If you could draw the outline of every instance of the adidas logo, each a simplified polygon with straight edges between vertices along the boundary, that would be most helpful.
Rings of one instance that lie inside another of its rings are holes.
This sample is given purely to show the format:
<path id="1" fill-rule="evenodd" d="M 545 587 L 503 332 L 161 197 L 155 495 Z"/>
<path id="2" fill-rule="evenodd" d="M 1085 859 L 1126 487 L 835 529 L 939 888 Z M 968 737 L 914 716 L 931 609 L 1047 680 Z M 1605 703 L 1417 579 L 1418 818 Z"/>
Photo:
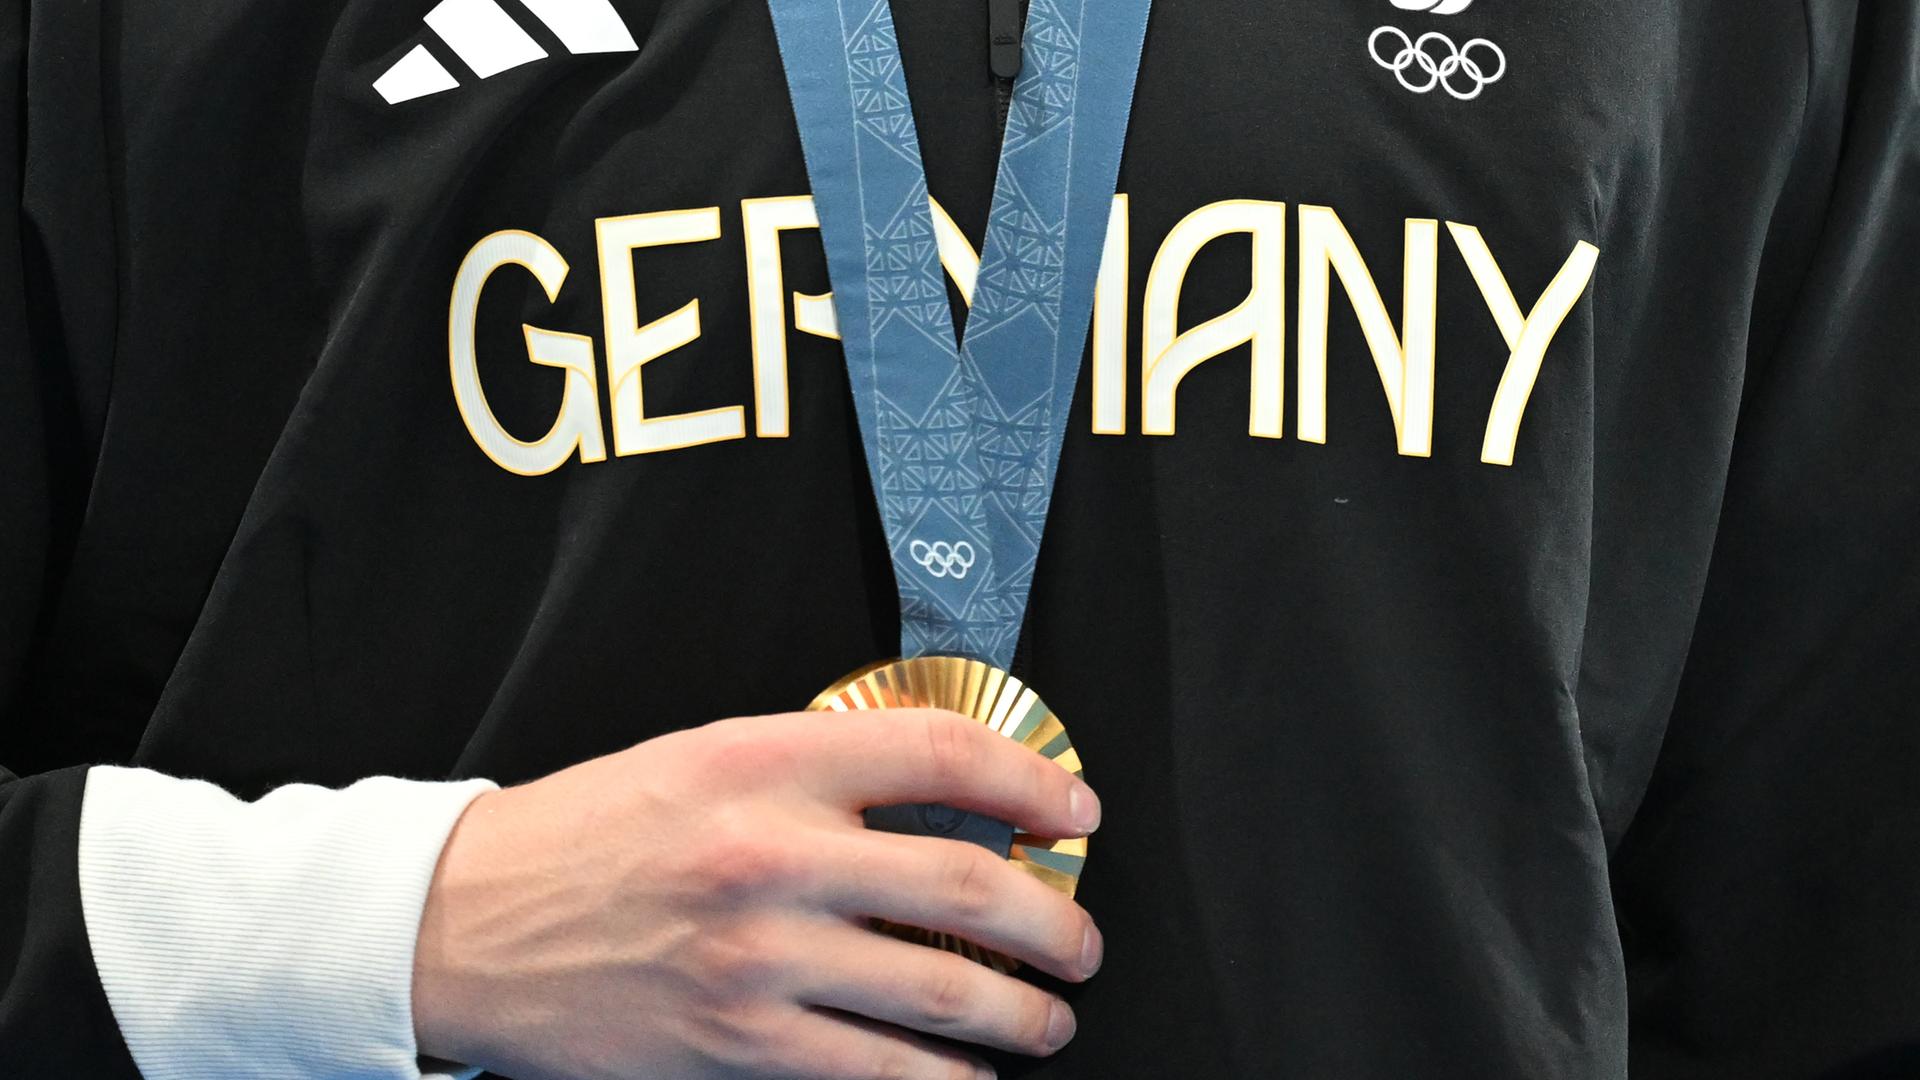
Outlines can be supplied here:
<path id="1" fill-rule="evenodd" d="M 443 0 L 424 16 L 425 23 L 479 80 L 545 58 L 549 55 L 496 0 Z M 553 33 L 571 54 L 637 52 L 638 46 L 625 23 L 607 0 L 516 0 Z M 460 81 L 422 44 L 412 48 L 372 83 L 373 89 L 391 105 L 457 88 Z"/>

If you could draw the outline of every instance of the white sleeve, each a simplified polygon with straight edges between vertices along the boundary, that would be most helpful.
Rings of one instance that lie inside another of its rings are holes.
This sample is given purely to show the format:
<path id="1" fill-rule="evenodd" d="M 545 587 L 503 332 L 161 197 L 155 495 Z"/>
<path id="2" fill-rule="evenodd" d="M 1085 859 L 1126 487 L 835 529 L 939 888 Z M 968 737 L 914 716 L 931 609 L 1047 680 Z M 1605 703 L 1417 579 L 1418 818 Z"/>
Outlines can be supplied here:
<path id="1" fill-rule="evenodd" d="M 229 1078 L 416 1080 L 420 1079 L 410 1000 L 415 942 L 429 884 L 447 837 L 469 802 L 495 785 L 483 780 L 444 784 L 375 777 L 340 790 L 293 784 L 246 804 L 213 785 L 136 769 L 97 767 L 89 771 L 82 809 L 78 859 L 83 911 L 95 965 L 132 1057 L 147 1080 L 225 1080 Z"/>

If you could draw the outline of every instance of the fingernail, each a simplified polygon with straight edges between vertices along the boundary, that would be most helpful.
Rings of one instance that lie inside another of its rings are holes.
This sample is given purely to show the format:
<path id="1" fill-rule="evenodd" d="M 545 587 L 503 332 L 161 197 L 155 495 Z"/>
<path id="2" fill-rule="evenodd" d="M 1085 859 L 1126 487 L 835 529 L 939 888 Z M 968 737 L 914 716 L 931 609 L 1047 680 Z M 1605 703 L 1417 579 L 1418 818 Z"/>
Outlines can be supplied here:
<path id="1" fill-rule="evenodd" d="M 992 1067 L 984 1064 L 976 1065 L 975 1074 L 977 1080 L 997 1080 L 997 1073 Z"/>
<path id="2" fill-rule="evenodd" d="M 1080 964 L 1080 969 L 1085 977 L 1092 977 L 1100 968 L 1103 960 L 1104 944 L 1103 937 L 1096 927 L 1089 923 L 1084 933 Z"/>
<path id="3" fill-rule="evenodd" d="M 1101 806 L 1098 798 L 1084 782 L 1076 781 L 1071 790 L 1069 806 L 1070 817 L 1076 829 L 1083 834 L 1095 832 L 1101 821 Z"/>
<path id="4" fill-rule="evenodd" d="M 1046 1036 L 1046 1040 L 1049 1052 L 1057 1051 L 1062 1048 L 1072 1039 L 1076 1029 L 1075 1017 L 1063 1001 L 1052 1002 Z"/>

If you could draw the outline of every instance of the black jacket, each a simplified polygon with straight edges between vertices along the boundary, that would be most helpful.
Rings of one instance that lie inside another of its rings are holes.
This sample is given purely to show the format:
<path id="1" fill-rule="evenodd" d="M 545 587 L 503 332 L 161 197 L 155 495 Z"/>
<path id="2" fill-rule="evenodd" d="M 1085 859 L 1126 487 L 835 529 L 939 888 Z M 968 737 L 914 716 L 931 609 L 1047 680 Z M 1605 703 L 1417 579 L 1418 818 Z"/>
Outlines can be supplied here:
<path id="1" fill-rule="evenodd" d="M 1059 1059 L 1002 1070 L 1052 1080 L 1207 1078 L 1686 1080 L 1920 1075 L 1920 568 L 1920 376 L 1920 25 L 1913 0 L 1478 1 L 1455 15 L 1379 1 L 1162 0 L 1153 16 L 1121 182 L 1130 214 L 1119 428 L 1095 415 L 1082 378 L 1018 667 L 1067 721 L 1107 811 L 1080 893 L 1110 941 L 1105 972 L 1073 993 L 1082 1034 Z M 21 777 L 0 787 L 0 1076 L 133 1075 L 89 959 L 73 864 L 83 765 L 126 761 L 256 794 L 292 780 L 338 785 L 372 773 L 519 781 L 669 730 L 732 714 L 788 710 L 897 642 L 895 599 L 836 344 L 793 327 L 794 294 L 828 290 L 817 233 L 784 232 L 784 284 L 751 300 L 741 201 L 808 192 L 766 7 L 754 0 L 615 0 L 638 51 L 576 55 L 524 7 L 501 0 L 547 57 L 481 79 L 423 20 L 428 0 L 3 0 L 0 37 L 0 761 Z M 993 176 L 998 101 L 980 0 L 894 0 L 934 195 L 977 245 Z M 563 373 L 528 363 L 523 324 L 591 337 L 606 458 L 518 476 L 489 460 L 451 394 L 449 341 L 470 330 L 488 407 L 518 439 L 535 441 L 561 410 Z M 602 259 L 632 258 L 640 322 L 698 303 L 699 336 L 611 388 Z M 1599 255 L 1534 374 L 1520 364 L 1459 226 L 1473 226 L 1523 317 L 1582 244 Z M 514 265 L 490 278 L 472 328 L 448 319 L 456 271 L 479 240 L 506 228 L 540 236 L 570 267 L 554 298 Z M 1191 330 L 1245 302 L 1284 319 L 1284 335 L 1227 344 L 1167 390 L 1144 379 L 1142 333 Z M 1229 230 L 1203 246 L 1176 287 L 1149 285 L 1164 240 L 1191 211 L 1229 199 L 1281 204 L 1283 257 L 1257 258 L 1276 234 Z M 745 437 L 620 457 L 610 417 L 625 406 L 654 418 L 738 406 Z M 1331 274 L 1324 390 L 1303 377 L 1301 293 L 1331 237 L 1324 207 L 1346 231 L 1365 272 Z M 715 207 L 719 238 L 601 255 L 596 218 Z M 1420 289 L 1406 257 L 1431 223 L 1437 245 L 1430 447 L 1419 446 Z M 769 297 L 785 305 L 786 435 L 755 388 L 778 358 L 749 322 Z M 418 45 L 458 86 L 390 105 L 373 84 Z M 1283 364 L 1282 430 L 1251 430 L 1253 370 Z M 1371 285 L 1394 334 L 1369 341 L 1354 313 Z M 1148 434 L 1153 394 L 1178 396 L 1173 434 Z"/>

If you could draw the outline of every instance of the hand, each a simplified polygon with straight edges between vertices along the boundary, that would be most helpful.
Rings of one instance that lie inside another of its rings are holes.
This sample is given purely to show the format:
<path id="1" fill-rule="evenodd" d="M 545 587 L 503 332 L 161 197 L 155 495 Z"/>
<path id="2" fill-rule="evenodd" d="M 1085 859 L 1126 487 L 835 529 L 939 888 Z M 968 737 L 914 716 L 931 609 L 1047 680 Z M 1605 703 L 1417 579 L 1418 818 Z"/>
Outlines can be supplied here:
<path id="1" fill-rule="evenodd" d="M 1086 835 L 1098 825 L 1099 805 L 1091 790 L 1061 767 L 961 716 L 931 709 L 737 718 L 666 736 L 475 801 L 452 834 L 432 881 L 416 952 L 413 1008 L 420 1053 L 529 1080 L 976 1080 L 994 1075 L 983 1064 L 918 1032 L 1040 1056 L 1058 1050 L 1074 1032 L 1073 1014 L 1053 995 L 958 956 L 884 936 L 867 928 L 872 917 L 957 935 L 1071 982 L 1088 978 L 1100 965 L 1102 940 L 1084 910 L 981 847 L 959 841 L 879 833 L 862 828 L 862 809 L 931 801 L 982 812 L 1049 839 Z"/>

